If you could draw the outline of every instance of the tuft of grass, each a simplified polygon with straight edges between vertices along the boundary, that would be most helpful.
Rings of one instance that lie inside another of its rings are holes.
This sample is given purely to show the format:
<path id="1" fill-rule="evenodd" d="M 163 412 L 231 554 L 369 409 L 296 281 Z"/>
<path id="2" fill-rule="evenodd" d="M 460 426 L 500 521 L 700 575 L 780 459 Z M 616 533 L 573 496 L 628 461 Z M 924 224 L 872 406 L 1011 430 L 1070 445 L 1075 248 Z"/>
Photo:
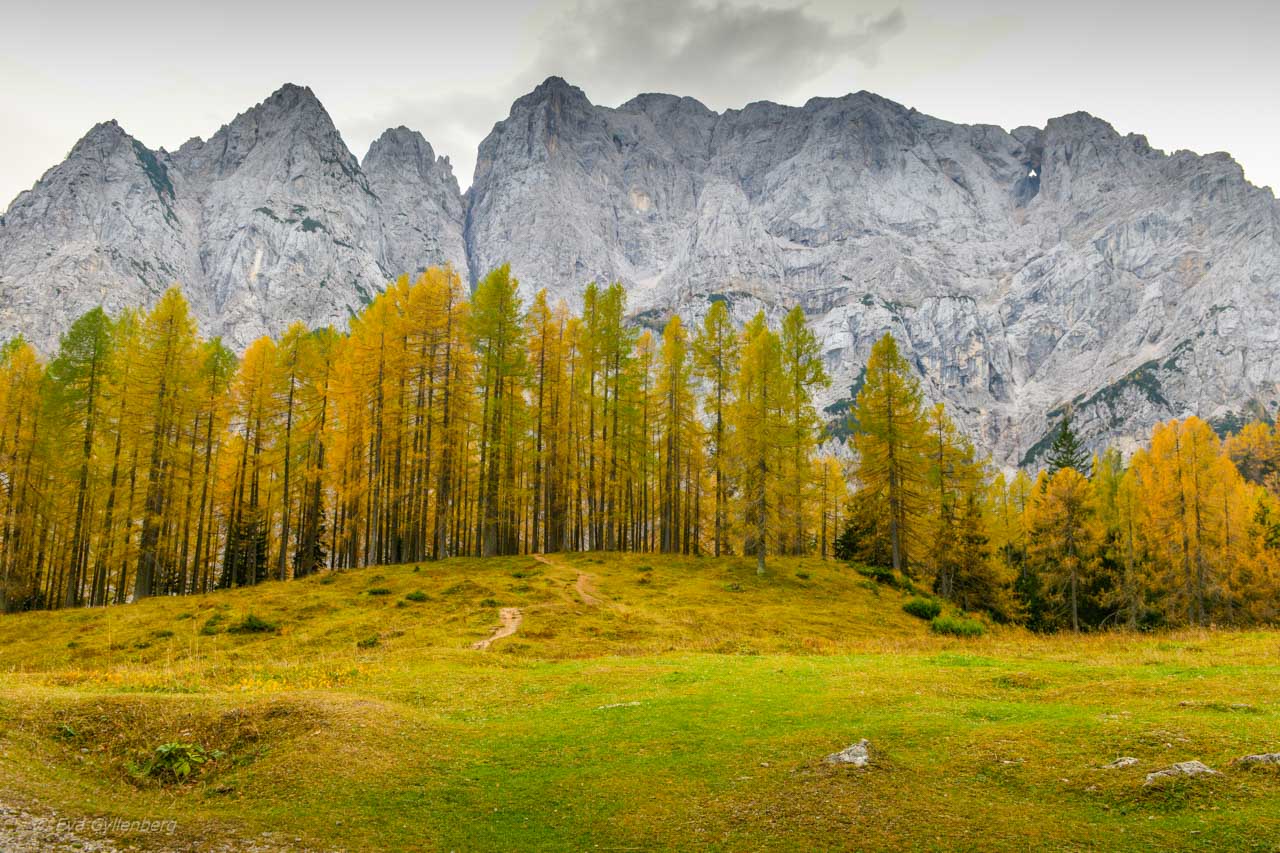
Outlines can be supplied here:
<path id="1" fill-rule="evenodd" d="M 360 640 L 356 644 L 359 649 L 367 649 L 377 647 L 380 643 L 378 636 L 371 636 Z"/>
<path id="2" fill-rule="evenodd" d="M 373 587 L 366 590 L 367 595 L 377 597 L 390 595 L 393 591 L 391 589 L 384 587 Z"/>
<path id="3" fill-rule="evenodd" d="M 216 611 L 205 621 L 200 630 L 201 635 L 212 636 L 220 633 L 222 624 L 225 620 L 225 614 L 220 611 Z"/>
<path id="4" fill-rule="evenodd" d="M 985 628 L 982 623 L 974 619 L 950 616 L 937 616 L 931 622 L 931 629 L 934 633 L 968 638 L 982 636 L 985 632 Z"/>
<path id="5" fill-rule="evenodd" d="M 418 603 L 429 601 L 429 598 L 426 593 L 421 590 L 416 590 L 404 596 L 405 600 Z"/>

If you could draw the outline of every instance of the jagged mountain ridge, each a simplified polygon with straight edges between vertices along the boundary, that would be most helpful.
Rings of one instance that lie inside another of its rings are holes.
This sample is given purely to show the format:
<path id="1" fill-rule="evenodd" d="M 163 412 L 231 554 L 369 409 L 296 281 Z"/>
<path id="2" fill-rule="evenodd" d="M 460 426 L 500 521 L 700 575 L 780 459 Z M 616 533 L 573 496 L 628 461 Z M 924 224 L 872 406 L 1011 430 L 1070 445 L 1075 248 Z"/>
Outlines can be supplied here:
<path id="1" fill-rule="evenodd" d="M 359 164 L 310 89 L 288 84 L 205 140 L 192 139 L 174 152 L 151 151 L 112 121 L 97 125 L 33 189 L 15 198 L 0 227 L 0 329 L 8 336 L 20 332 L 46 350 L 80 313 L 100 303 L 111 311 L 150 303 L 172 283 L 180 281 L 205 334 L 219 334 L 239 349 L 261 334 L 276 334 L 295 319 L 314 325 L 343 323 L 391 278 L 426 266 L 448 263 L 465 270 L 461 197 L 447 158 L 437 158 L 422 136 L 402 128 L 385 132 Z"/>
<path id="2" fill-rule="evenodd" d="M 588 280 L 625 282 L 636 321 L 656 325 L 675 310 L 696 321 L 713 299 L 725 299 L 740 320 L 762 307 L 774 316 L 800 303 L 818 328 L 834 383 L 823 404 L 849 397 L 873 340 L 891 329 L 921 368 L 930 397 L 945 400 L 967 432 L 1005 464 L 1034 460 L 1054 420 L 1067 405 L 1092 446 L 1143 435 L 1157 419 L 1194 413 L 1224 424 L 1247 413 L 1273 413 L 1280 393 L 1276 315 L 1280 288 L 1280 209 L 1271 193 L 1251 186 L 1227 155 L 1165 154 L 1083 112 L 1051 120 L 1044 129 L 951 125 L 866 92 L 789 107 L 763 102 L 718 114 L 692 99 L 648 93 L 615 108 L 593 106 L 581 90 L 553 77 L 516 102 L 481 145 L 473 187 L 462 197 L 449 167 L 417 133 L 390 129 L 358 164 L 309 90 L 287 86 L 204 142 L 192 141 L 173 154 L 148 151 L 117 128 L 101 125 L 10 209 L 0 230 L 0 330 L 25 332 L 46 346 L 79 312 L 105 298 L 110 309 L 147 302 L 172 280 L 183 280 L 204 328 L 239 344 L 293 321 L 340 322 L 386 280 L 429 264 L 449 262 L 472 276 L 508 260 L 527 293 L 541 287 L 573 301 Z"/>

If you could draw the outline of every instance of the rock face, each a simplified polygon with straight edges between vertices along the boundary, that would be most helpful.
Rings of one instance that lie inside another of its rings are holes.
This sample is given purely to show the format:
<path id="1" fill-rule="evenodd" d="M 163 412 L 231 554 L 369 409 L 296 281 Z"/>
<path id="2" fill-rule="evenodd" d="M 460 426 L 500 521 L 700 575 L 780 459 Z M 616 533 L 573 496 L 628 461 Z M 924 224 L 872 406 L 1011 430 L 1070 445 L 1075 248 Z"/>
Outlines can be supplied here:
<path id="1" fill-rule="evenodd" d="M 357 164 L 311 91 L 288 85 L 205 141 L 193 140 L 172 154 L 149 150 L 113 123 L 97 126 L 0 220 L 0 335 L 22 332 L 48 350 L 74 317 L 101 301 L 110 310 L 149 302 L 173 281 L 182 281 L 206 333 L 220 333 L 237 346 L 295 320 L 340 323 L 392 277 L 446 261 L 474 278 L 507 261 L 527 294 L 542 287 L 573 302 L 589 280 L 624 282 L 635 321 L 657 327 L 674 311 L 696 323 L 712 301 L 725 300 L 740 321 L 762 308 L 774 318 L 799 303 L 818 330 L 833 383 L 823 405 L 851 397 L 874 339 L 891 330 L 920 370 L 929 397 L 944 401 L 968 434 L 1002 464 L 1036 463 L 1068 406 L 1077 430 L 1092 448 L 1144 438 L 1155 421 L 1194 413 L 1224 427 L 1252 415 L 1274 415 L 1280 395 L 1280 208 L 1269 191 L 1253 187 L 1227 155 L 1165 154 L 1083 112 L 1051 120 L 1043 129 L 953 125 L 864 92 L 789 108 L 764 102 L 718 114 L 692 99 L 648 93 L 613 109 L 593 105 L 582 91 L 554 77 L 515 103 L 481 145 L 473 187 L 462 197 L 448 165 L 417 132 L 389 129 Z"/>
<path id="2" fill-rule="evenodd" d="M 1066 406 L 1074 408 L 1074 425 L 1093 447 L 1146 435 L 1157 420 L 1194 413 L 1224 425 L 1249 413 L 1275 412 L 1280 365 L 1280 207 L 1269 191 L 1252 187 L 1227 155 L 1164 154 L 1084 113 L 1053 119 L 1042 129 L 955 125 L 864 92 L 790 108 L 763 102 L 718 114 L 687 98 L 645 94 L 613 110 L 592 105 L 581 91 L 554 77 L 517 102 L 481 146 L 469 213 L 468 246 L 473 271 L 507 259 L 522 282 L 573 298 L 588 279 L 624 281 L 637 318 L 656 325 L 674 310 L 696 320 L 712 300 L 726 300 L 740 321 L 762 308 L 775 318 L 790 305 L 801 304 L 819 331 L 834 384 L 827 402 L 850 396 L 874 339 L 892 330 L 924 375 L 929 396 L 945 401 L 967 432 L 1002 463 L 1036 462 Z"/>
<path id="3" fill-rule="evenodd" d="M 208 141 L 193 139 L 174 152 L 152 151 L 112 122 L 98 125 L 30 191 L 16 198 L 0 226 L 0 330 L 7 336 L 20 332 L 47 350 L 78 315 L 100 303 L 110 311 L 151 304 L 161 291 L 180 281 L 205 334 L 219 334 L 239 349 L 261 334 L 277 333 L 296 319 L 311 325 L 341 324 L 390 279 L 425 265 L 449 263 L 464 270 L 462 199 L 447 160 L 436 160 L 425 140 L 409 131 L 390 131 L 370 150 L 365 170 L 348 150 L 325 110 L 309 89 L 287 85 L 216 132 Z"/>

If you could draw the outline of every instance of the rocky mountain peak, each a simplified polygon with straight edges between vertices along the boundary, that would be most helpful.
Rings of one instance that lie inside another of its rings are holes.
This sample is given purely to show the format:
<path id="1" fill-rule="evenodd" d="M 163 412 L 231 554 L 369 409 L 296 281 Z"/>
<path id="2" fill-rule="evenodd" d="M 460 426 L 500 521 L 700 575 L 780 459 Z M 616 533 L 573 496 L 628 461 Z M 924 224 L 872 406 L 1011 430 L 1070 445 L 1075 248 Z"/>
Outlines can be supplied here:
<path id="1" fill-rule="evenodd" d="M 385 171 L 400 171 L 407 168 L 423 178 L 440 170 L 448 170 L 451 176 L 451 168 L 446 158 L 437 159 L 432 146 L 419 132 L 401 126 L 387 129 L 372 143 L 361 165 L 363 170 L 369 175 Z"/>
<path id="2" fill-rule="evenodd" d="M 117 144 L 122 140 L 133 138 L 119 125 L 116 119 L 110 119 L 94 125 L 72 148 L 71 156 L 75 155 L 77 151 L 89 147 L 99 147 Z"/>

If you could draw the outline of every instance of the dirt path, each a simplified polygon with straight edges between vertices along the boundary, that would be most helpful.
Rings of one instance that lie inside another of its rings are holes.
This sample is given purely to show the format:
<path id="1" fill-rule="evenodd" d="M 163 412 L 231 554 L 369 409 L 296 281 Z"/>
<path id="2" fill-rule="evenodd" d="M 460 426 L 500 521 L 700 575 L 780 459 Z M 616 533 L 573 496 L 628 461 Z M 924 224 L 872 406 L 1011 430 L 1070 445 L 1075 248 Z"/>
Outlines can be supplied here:
<path id="1" fill-rule="evenodd" d="M 596 607 L 603 605 L 603 601 L 594 594 L 593 576 L 584 573 L 579 573 L 575 585 L 576 590 L 583 602 L 589 606 Z"/>
<path id="2" fill-rule="evenodd" d="M 500 610 L 499 614 L 501 623 L 490 637 L 476 642 L 471 647 L 477 650 L 487 650 L 493 642 L 513 635 L 519 628 L 524 618 L 520 608 L 508 607 Z"/>
<path id="3" fill-rule="evenodd" d="M 575 584 L 575 590 L 583 603 L 592 607 L 601 607 L 605 602 L 597 596 L 594 586 L 594 576 L 581 572 L 577 572 Z M 532 554 L 536 561 L 551 568 L 568 571 L 573 571 L 569 567 L 550 558 L 544 554 Z"/>

